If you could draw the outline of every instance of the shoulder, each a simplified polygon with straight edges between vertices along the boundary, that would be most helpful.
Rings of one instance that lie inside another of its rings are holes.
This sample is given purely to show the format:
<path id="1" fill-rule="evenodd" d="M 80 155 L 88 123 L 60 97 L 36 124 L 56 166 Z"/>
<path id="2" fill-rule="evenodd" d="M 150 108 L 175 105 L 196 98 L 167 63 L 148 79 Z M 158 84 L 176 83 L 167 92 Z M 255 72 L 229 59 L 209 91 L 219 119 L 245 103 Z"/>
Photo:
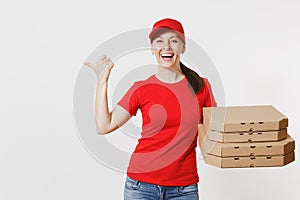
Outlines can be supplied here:
<path id="1" fill-rule="evenodd" d="M 203 86 L 202 87 L 197 94 L 197 97 L 200 99 L 206 98 L 207 94 L 208 96 L 211 90 L 211 88 L 210 81 L 207 79 L 209 78 L 204 77 L 200 77 L 202 81 Z"/>
<path id="2" fill-rule="evenodd" d="M 205 77 L 200 77 L 202 81 L 203 86 L 202 87 L 200 91 L 199 92 L 199 93 L 204 92 L 206 91 L 204 90 L 207 90 L 210 86 L 209 80 Z"/>
<path id="3" fill-rule="evenodd" d="M 204 77 L 200 77 L 202 80 L 204 84 L 205 85 L 209 84 L 209 82 L 208 78 Z"/>
<path id="4" fill-rule="evenodd" d="M 147 86 L 151 79 L 151 77 L 147 77 L 146 79 L 139 80 L 135 80 L 132 82 L 131 83 L 130 88 L 129 86 L 128 92 L 131 93 L 139 94 L 142 91 L 140 90 L 145 90 L 143 89 Z"/>
<path id="5" fill-rule="evenodd" d="M 155 83 L 155 80 L 154 75 L 150 75 L 150 76 L 144 79 L 140 80 L 134 81 L 133 86 L 140 88 L 143 88 L 141 87 L 152 85 L 149 83 Z"/>

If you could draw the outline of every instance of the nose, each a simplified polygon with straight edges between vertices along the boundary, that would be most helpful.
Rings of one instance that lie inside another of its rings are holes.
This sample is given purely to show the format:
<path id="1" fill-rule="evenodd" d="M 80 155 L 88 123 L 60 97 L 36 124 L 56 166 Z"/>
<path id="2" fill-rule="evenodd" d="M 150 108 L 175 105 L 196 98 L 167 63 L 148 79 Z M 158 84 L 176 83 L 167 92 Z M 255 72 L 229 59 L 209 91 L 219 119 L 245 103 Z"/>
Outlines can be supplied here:
<path id="1" fill-rule="evenodd" d="M 169 41 L 165 43 L 163 48 L 167 50 L 171 49 L 171 46 Z"/>

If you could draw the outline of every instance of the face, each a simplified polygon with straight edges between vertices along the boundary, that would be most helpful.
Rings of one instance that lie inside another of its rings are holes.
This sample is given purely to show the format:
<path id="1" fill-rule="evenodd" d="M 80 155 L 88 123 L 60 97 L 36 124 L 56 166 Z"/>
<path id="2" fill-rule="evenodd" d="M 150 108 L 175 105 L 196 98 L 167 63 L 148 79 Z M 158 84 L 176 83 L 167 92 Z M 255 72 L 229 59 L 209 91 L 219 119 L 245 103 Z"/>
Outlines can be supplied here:
<path id="1" fill-rule="evenodd" d="M 151 49 L 152 53 L 156 56 L 156 59 L 159 65 L 169 68 L 176 65 L 179 65 L 180 58 L 180 54 L 184 52 L 185 50 L 185 46 L 183 42 L 176 32 L 170 31 L 166 32 L 165 32 L 154 39 L 151 45 L 152 47 Z"/>

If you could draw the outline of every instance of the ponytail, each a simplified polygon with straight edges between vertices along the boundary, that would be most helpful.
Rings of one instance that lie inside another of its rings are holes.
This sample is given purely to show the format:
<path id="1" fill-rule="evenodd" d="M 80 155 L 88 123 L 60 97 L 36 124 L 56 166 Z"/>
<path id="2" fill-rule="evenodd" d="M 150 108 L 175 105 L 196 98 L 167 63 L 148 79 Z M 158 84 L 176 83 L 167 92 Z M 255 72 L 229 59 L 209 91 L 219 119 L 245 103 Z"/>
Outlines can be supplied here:
<path id="1" fill-rule="evenodd" d="M 180 61 L 180 67 L 182 71 L 189 83 L 189 87 L 193 90 L 194 94 L 197 94 L 202 88 L 204 84 L 203 85 L 203 81 L 199 75 L 193 70 L 187 67 Z"/>

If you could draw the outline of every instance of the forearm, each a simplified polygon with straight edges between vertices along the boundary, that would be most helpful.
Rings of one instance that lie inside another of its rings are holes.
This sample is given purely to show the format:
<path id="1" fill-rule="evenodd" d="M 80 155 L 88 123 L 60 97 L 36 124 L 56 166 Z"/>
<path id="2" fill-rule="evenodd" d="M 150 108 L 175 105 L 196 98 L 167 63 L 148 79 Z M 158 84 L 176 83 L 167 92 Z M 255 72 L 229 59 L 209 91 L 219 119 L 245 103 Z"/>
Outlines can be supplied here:
<path id="1" fill-rule="evenodd" d="M 95 115 L 96 121 L 97 133 L 102 134 L 106 134 L 108 130 L 108 128 L 111 122 L 111 114 L 109 111 L 108 105 L 107 90 L 107 86 L 108 88 L 107 82 L 104 83 L 99 81 L 97 85 L 96 91 L 95 106 Z"/>

